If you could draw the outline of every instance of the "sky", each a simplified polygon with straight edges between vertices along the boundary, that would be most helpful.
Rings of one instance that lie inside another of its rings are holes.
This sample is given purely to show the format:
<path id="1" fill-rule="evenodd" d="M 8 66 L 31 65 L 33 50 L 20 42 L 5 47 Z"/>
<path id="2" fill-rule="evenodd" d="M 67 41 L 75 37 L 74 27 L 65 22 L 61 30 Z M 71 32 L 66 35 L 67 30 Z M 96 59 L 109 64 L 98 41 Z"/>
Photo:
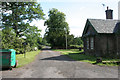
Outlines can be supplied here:
<path id="1" fill-rule="evenodd" d="M 37 0 L 38 2 L 39 3 L 40 3 L 43 10 L 43 11 L 46 15 L 45 16 L 47 20 L 48 18 L 48 16 L 47 16 L 50 9 L 55 8 L 59 10 L 61 12 L 65 13 L 66 15 L 66 21 L 69 25 L 70 30 L 70 34 L 72 34 L 76 37 L 82 36 L 83 31 L 85 26 L 86 20 L 90 18 L 91 19 L 106 19 L 105 11 L 107 8 L 108 5 L 110 10 L 111 8 L 113 11 L 113 19 L 118 19 L 118 3 L 120 0 Z M 44 20 L 39 20 L 37 21 L 32 21 L 34 22 L 30 24 L 32 25 L 36 25 L 39 29 L 42 29 L 42 32 L 41 33 L 43 38 L 45 32 L 46 26 L 44 26 Z M 105 4 L 105 6 L 101 5 L 104 4 Z"/>

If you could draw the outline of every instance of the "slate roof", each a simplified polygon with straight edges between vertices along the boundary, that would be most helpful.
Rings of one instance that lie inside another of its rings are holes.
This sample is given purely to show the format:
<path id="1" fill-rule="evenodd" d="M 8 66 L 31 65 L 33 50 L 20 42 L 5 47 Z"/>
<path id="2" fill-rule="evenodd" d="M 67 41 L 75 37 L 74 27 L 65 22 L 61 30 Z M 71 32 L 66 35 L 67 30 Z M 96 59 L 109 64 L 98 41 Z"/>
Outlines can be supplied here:
<path id="1" fill-rule="evenodd" d="M 105 19 L 107 20 L 101 19 L 88 19 L 89 21 L 98 33 L 114 33 L 115 30 L 114 30 L 118 22 L 119 24 L 120 22 L 119 20 Z M 118 27 L 119 27 L 119 26 L 118 25 Z"/>

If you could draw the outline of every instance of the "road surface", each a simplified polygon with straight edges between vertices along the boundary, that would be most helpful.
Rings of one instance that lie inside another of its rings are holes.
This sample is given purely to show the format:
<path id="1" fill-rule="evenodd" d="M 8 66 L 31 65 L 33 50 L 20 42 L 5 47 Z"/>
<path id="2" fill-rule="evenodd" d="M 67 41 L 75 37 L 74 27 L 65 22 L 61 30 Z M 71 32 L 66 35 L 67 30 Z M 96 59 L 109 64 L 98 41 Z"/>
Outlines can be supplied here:
<path id="1" fill-rule="evenodd" d="M 118 78 L 118 67 L 99 66 L 90 64 L 85 62 L 75 61 L 69 58 L 68 56 L 62 55 L 58 52 L 53 51 L 49 50 L 43 50 L 36 58 L 36 60 L 30 64 L 27 65 L 23 67 L 14 69 L 12 71 L 8 70 L 1 71 L 2 73 L 2 77 L 5 78 Z"/>

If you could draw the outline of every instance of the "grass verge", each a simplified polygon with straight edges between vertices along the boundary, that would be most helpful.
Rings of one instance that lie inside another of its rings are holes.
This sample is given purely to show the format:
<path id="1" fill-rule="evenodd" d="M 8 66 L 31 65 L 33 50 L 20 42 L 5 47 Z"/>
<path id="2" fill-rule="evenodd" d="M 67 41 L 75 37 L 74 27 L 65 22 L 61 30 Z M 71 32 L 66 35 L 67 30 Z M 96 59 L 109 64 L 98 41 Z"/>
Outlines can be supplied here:
<path id="1" fill-rule="evenodd" d="M 57 51 L 61 52 L 61 54 L 67 55 L 74 60 L 86 62 L 93 64 L 96 63 L 96 57 L 92 56 L 88 55 L 90 56 L 84 54 L 80 54 L 84 51 L 80 51 L 77 49 L 72 49 L 68 50 L 55 50 L 53 51 Z M 96 64 L 98 65 L 102 65 L 113 66 L 117 66 L 120 64 L 114 63 L 112 62 L 116 62 L 120 61 L 120 59 L 116 59 L 106 58 L 102 58 L 102 61 L 105 62 L 106 62 L 106 64 L 100 63 Z"/>
<path id="2" fill-rule="evenodd" d="M 40 53 L 40 50 L 36 51 L 28 52 L 26 52 L 26 58 L 24 58 L 24 54 L 17 54 L 16 56 L 16 60 L 18 60 L 18 64 L 17 68 L 21 67 L 27 64 L 28 64 L 34 60 L 36 55 Z"/>

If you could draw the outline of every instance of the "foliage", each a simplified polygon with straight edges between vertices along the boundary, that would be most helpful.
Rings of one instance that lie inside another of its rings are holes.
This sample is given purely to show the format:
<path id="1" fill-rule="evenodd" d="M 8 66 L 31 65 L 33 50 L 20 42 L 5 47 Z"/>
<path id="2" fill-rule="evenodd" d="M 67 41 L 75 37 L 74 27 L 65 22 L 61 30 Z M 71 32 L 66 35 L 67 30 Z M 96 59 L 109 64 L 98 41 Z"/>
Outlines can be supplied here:
<path id="1" fill-rule="evenodd" d="M 34 19 L 36 20 L 40 19 L 44 19 L 44 14 L 42 9 L 38 3 L 36 2 L 2 2 L 2 6 L 5 6 L 2 9 L 3 13 L 2 14 L 2 26 L 0 26 L 1 30 L 0 32 L 1 48 L 10 49 L 15 49 L 17 53 L 23 53 L 25 48 L 26 51 L 30 51 L 35 49 L 33 48 L 36 47 L 40 48 L 40 44 L 42 40 L 42 37 L 41 39 L 40 34 L 41 30 L 38 30 L 38 28 L 34 26 L 30 26 L 30 24 Z M 28 44 L 25 46 L 24 47 L 23 42 L 27 42 Z M 25 37 L 26 37 L 26 40 L 22 38 Z"/>
<path id="2" fill-rule="evenodd" d="M 82 37 L 75 37 L 72 43 L 74 45 L 79 45 L 83 44 L 83 42 L 81 38 Z"/>
<path id="3" fill-rule="evenodd" d="M 1 40 L 2 46 L 0 46 L 1 48 L 5 48 L 8 49 L 9 47 L 13 48 L 15 46 L 11 44 L 14 44 L 15 38 L 16 35 L 13 33 L 11 28 L 6 28 L 2 30 L 1 31 L 1 36 L 0 37 L 3 39 Z"/>
<path id="4" fill-rule="evenodd" d="M 32 51 L 33 49 L 34 51 L 34 47 L 38 47 L 40 50 L 40 46 L 42 41 L 41 34 L 40 35 L 41 30 L 40 30 L 35 26 L 29 26 L 25 32 L 24 33 L 25 38 L 26 36 L 26 41 L 25 39 L 26 43 L 29 43 Z"/>
<path id="5" fill-rule="evenodd" d="M 69 45 L 68 45 L 70 49 L 77 49 L 81 47 L 83 47 L 83 42 L 81 38 L 82 37 L 75 37 L 74 39 L 74 35 L 70 36 L 73 38 L 71 39 L 67 39 L 70 41 Z"/>
<path id="6" fill-rule="evenodd" d="M 42 43 L 41 44 L 46 46 L 50 46 L 50 45 L 47 41 L 45 35 L 43 39 L 42 38 Z"/>
<path id="7" fill-rule="evenodd" d="M 1 36 L 0 37 L 2 38 L 1 41 L 2 45 L 1 48 L 8 49 L 15 49 L 17 53 L 24 53 L 24 48 L 27 52 L 30 51 L 34 50 L 34 47 L 37 47 L 40 49 L 42 48 L 40 48 L 39 47 L 41 47 L 40 44 L 41 46 L 40 42 L 41 44 L 42 38 L 40 36 L 40 32 L 38 35 L 37 31 L 36 33 L 37 27 L 34 27 L 35 29 L 29 31 L 33 32 L 28 34 L 30 35 L 26 34 L 27 38 L 26 40 L 25 40 L 21 38 L 17 38 L 15 32 L 14 34 L 14 30 L 11 28 L 7 29 L 9 28 L 5 29 L 4 28 L 1 32 Z M 25 46 L 22 44 L 25 42 L 27 42 L 27 45 Z M 39 30 L 38 31 L 39 33 Z"/>
<path id="8" fill-rule="evenodd" d="M 24 40 L 22 39 L 16 38 L 16 34 L 15 34 L 13 29 L 11 28 L 7 28 L 6 30 L 6 28 L 2 30 L 1 33 L 0 37 L 2 38 L 1 43 L 1 48 L 8 49 L 15 49 L 17 53 L 21 53 L 19 52 L 23 53 L 24 49 L 22 43 Z"/>
<path id="9" fill-rule="evenodd" d="M 2 18 L 3 16 L 2 22 L 3 20 L 2 28 L 8 28 L 10 27 L 14 29 L 17 37 L 25 36 L 23 34 L 23 33 L 27 28 L 28 27 L 30 26 L 30 22 L 31 22 L 35 19 L 44 19 L 44 14 L 41 7 L 39 6 L 41 5 L 35 2 L 2 2 L 2 5 L 5 7 L 1 9 L 4 11 L 7 11 L 3 13 Z"/>
<path id="10" fill-rule="evenodd" d="M 67 37 L 68 45 L 69 46 L 73 43 L 74 39 L 74 35 L 70 34 L 72 35 L 68 35 Z"/>
<path id="11" fill-rule="evenodd" d="M 47 42 L 50 43 L 52 47 L 65 47 L 65 41 L 66 37 L 65 39 L 66 35 L 70 34 L 69 33 L 69 29 L 68 24 L 65 20 L 65 14 L 64 13 L 57 10 L 57 9 L 54 8 L 49 11 L 49 16 L 48 14 L 49 17 L 50 18 L 45 21 L 45 25 L 47 25 L 46 32 L 45 34 Z"/>

